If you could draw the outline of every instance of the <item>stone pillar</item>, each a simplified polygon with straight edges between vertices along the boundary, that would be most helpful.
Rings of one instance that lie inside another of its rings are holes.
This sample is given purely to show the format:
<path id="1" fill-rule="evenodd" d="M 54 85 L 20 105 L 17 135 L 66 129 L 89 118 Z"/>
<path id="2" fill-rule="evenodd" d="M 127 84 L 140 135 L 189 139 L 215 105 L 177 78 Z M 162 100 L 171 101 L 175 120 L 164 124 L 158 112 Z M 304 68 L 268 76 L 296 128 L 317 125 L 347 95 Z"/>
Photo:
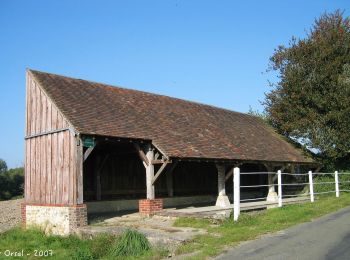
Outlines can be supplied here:
<path id="1" fill-rule="evenodd" d="M 228 198 L 226 194 L 225 185 L 225 166 L 223 165 L 216 165 L 218 172 L 218 197 L 216 202 L 216 206 L 223 207 L 229 207 L 230 205 L 229 199 Z"/>
<path id="2" fill-rule="evenodd" d="M 277 175 L 275 174 L 268 174 L 268 191 L 267 200 L 266 198 L 267 203 L 276 203 L 276 207 L 277 206 L 278 200 L 278 195 L 276 191 L 275 192 L 274 177 Z M 270 173 L 272 173 L 274 169 L 272 166 L 267 166 L 267 171 Z M 268 205 L 267 208 L 271 208 L 275 207 L 275 205 Z"/>
<path id="3" fill-rule="evenodd" d="M 47 234 L 66 236 L 72 234 L 74 234 L 79 227 L 87 226 L 87 208 L 85 204 L 75 205 L 70 206 L 66 205 L 37 204 L 36 204 L 21 204 L 22 214 L 22 219 L 24 227 L 39 227 Z"/>

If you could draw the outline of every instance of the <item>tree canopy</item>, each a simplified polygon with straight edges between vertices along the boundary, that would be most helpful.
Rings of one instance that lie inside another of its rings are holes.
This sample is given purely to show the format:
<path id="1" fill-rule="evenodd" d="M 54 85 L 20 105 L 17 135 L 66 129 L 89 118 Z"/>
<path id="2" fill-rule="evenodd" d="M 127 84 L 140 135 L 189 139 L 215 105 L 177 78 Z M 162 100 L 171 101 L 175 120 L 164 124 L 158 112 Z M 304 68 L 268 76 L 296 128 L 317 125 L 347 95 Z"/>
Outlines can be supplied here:
<path id="1" fill-rule="evenodd" d="M 332 13 L 326 13 L 316 20 L 304 39 L 292 38 L 287 46 L 278 46 L 270 59 L 269 70 L 277 72 L 278 78 L 276 82 L 271 84 L 273 88 L 266 96 L 264 101 L 265 111 L 273 127 L 280 133 L 314 151 L 321 158 L 330 162 L 336 162 L 350 155 L 350 23 L 348 17 L 344 17 L 344 13 L 338 10 Z"/>
<path id="2" fill-rule="evenodd" d="M 5 173 L 7 170 L 7 166 L 6 162 L 2 159 L 0 159 L 0 174 L 3 173 Z"/>

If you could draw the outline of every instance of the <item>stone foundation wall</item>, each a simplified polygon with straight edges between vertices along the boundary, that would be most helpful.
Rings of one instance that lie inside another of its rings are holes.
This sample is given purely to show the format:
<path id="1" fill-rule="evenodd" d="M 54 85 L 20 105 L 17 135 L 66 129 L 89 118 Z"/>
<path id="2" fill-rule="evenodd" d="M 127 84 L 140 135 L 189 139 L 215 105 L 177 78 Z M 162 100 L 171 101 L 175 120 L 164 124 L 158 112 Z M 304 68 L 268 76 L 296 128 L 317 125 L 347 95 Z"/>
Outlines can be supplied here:
<path id="1" fill-rule="evenodd" d="M 68 235 L 74 233 L 75 229 L 79 227 L 87 225 L 87 212 L 86 205 L 82 204 L 83 205 L 71 206 L 43 205 L 26 205 L 22 212 L 25 211 L 25 226 L 28 227 L 32 226 L 42 228 L 45 232 L 45 233 L 57 235 Z"/>
<path id="2" fill-rule="evenodd" d="M 25 227 L 26 225 L 26 207 L 25 203 L 21 203 L 20 206 L 21 204 L 20 208 L 21 206 L 21 214 L 22 226 Z"/>

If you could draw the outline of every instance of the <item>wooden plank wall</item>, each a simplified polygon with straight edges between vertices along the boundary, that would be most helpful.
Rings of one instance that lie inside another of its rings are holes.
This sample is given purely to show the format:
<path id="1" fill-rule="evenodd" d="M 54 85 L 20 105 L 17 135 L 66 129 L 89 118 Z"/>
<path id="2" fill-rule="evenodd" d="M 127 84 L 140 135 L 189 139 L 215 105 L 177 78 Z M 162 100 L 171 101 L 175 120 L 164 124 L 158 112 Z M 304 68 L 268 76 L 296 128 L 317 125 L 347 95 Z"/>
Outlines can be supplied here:
<path id="1" fill-rule="evenodd" d="M 54 204 L 62 204 L 73 205 L 77 203 L 77 167 L 76 163 L 77 153 L 77 142 L 74 136 L 69 130 L 59 132 L 26 139 L 25 146 L 25 199 L 27 203 Z M 26 136 L 34 135 L 50 131 L 69 127 L 69 123 L 64 118 L 60 112 L 31 76 L 28 72 L 27 77 L 26 116 Z"/>

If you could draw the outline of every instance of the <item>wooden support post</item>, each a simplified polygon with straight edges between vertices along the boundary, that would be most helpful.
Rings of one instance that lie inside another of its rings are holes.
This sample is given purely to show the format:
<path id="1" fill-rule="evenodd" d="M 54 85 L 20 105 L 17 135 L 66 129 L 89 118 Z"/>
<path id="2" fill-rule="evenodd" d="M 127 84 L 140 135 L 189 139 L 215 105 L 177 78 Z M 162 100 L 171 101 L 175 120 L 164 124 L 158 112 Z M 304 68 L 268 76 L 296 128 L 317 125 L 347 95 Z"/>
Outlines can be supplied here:
<path id="1" fill-rule="evenodd" d="M 166 173 L 167 192 L 169 197 L 173 197 L 174 195 L 173 178 L 173 171 L 177 165 L 178 163 L 178 161 L 174 161 L 170 168 L 169 169 Z"/>
<path id="2" fill-rule="evenodd" d="M 101 181 L 99 167 L 100 169 L 100 163 L 101 159 L 99 155 L 97 156 L 95 156 L 95 163 L 94 167 L 95 175 L 95 190 L 96 188 L 95 199 L 97 200 L 101 200 Z"/>
<path id="3" fill-rule="evenodd" d="M 83 148 L 82 141 L 80 138 L 76 138 L 76 148 L 77 146 L 76 153 L 76 181 L 76 191 L 77 204 L 83 204 Z"/>
<path id="4" fill-rule="evenodd" d="M 155 197 L 155 193 L 154 186 L 152 182 L 154 177 L 154 165 L 150 163 L 147 165 L 146 166 L 146 183 L 147 195 L 147 199 L 154 199 Z M 146 148 L 146 157 L 148 161 L 149 162 L 151 162 L 153 159 L 154 161 L 154 152 L 151 146 L 152 145 L 147 145 Z"/>
<path id="5" fill-rule="evenodd" d="M 103 169 L 103 168 L 107 161 L 109 157 L 109 155 L 106 155 L 101 164 L 99 164 L 99 160 L 97 160 L 97 166 L 98 166 L 96 174 L 96 200 L 101 200 L 102 191 L 101 184 L 101 173 Z"/>
<path id="6" fill-rule="evenodd" d="M 96 200 L 101 200 L 101 176 L 100 172 L 97 172 L 96 179 Z"/>
<path id="7" fill-rule="evenodd" d="M 166 174 L 166 180 L 167 188 L 167 192 L 169 197 L 173 197 L 174 196 L 173 181 L 173 172 L 169 171 Z"/>

